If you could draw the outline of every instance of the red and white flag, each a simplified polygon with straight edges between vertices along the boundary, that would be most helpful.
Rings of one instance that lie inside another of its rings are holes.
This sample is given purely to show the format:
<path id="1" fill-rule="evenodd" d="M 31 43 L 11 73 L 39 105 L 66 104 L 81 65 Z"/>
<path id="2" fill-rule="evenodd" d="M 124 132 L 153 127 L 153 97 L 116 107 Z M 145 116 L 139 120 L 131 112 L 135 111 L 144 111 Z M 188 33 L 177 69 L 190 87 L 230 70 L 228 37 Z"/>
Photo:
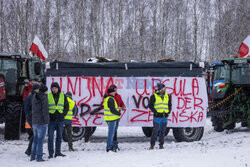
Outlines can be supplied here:
<path id="1" fill-rule="evenodd" d="M 249 52 L 250 48 L 250 35 L 247 36 L 247 37 L 242 43 L 239 48 L 238 53 L 239 53 L 241 58 L 243 58 L 250 57 L 250 50 Z"/>
<path id="2" fill-rule="evenodd" d="M 47 57 L 48 59 L 48 54 L 45 49 L 39 38 L 36 36 L 35 37 L 30 48 L 30 51 L 38 56 L 40 59 L 45 60 Z"/>

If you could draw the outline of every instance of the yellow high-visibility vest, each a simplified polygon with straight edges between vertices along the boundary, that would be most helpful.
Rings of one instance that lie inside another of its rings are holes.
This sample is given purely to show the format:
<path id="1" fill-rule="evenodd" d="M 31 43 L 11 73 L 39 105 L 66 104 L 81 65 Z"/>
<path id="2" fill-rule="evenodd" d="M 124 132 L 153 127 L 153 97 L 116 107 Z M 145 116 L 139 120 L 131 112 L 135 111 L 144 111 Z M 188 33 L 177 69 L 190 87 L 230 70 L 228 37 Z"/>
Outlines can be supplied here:
<path id="1" fill-rule="evenodd" d="M 52 92 L 48 93 L 48 98 L 49 112 L 50 114 L 54 114 L 56 110 L 60 111 L 58 112 L 62 114 L 64 109 L 64 94 L 62 93 L 60 93 L 57 105 L 56 106 L 55 102 Z"/>
<path id="2" fill-rule="evenodd" d="M 154 94 L 155 98 L 155 102 L 154 107 L 158 113 L 162 113 L 166 112 L 164 113 L 169 113 L 169 108 L 168 104 L 169 100 L 169 97 L 167 93 L 165 93 L 164 97 L 162 100 L 161 96 L 155 93 Z"/>
<path id="3" fill-rule="evenodd" d="M 120 116 L 116 115 L 111 112 L 109 107 L 108 106 L 108 102 L 109 98 L 112 98 L 114 101 L 116 110 L 119 111 L 118 108 L 118 107 L 117 103 L 113 97 L 109 96 L 105 98 L 104 99 L 103 105 L 104 107 L 104 120 L 107 121 L 112 121 L 116 120 L 120 118 Z"/>
<path id="4" fill-rule="evenodd" d="M 72 120 L 73 115 L 73 111 L 75 104 L 75 103 L 71 98 L 67 97 L 67 98 L 69 105 L 69 110 L 67 114 L 64 119 L 71 120 Z"/>

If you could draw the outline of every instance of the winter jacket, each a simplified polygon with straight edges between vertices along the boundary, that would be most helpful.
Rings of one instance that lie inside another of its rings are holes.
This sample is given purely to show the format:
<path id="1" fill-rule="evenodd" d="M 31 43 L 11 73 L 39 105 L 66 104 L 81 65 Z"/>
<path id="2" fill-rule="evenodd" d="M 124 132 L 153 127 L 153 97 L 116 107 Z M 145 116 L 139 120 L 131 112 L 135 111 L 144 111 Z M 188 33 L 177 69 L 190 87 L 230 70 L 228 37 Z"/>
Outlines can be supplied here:
<path id="1" fill-rule="evenodd" d="M 26 97 L 25 101 L 24 102 L 24 111 L 26 116 L 26 120 L 31 126 L 32 124 L 32 100 L 34 94 L 35 94 L 32 90 L 32 93 Z"/>
<path id="2" fill-rule="evenodd" d="M 118 107 L 125 107 L 125 105 L 120 95 L 116 93 L 114 97 L 117 103 Z"/>
<path id="3" fill-rule="evenodd" d="M 69 106 L 68 101 L 66 95 L 64 95 L 64 107 L 63 112 L 62 114 L 58 112 L 60 111 L 56 110 L 54 114 L 51 114 L 50 112 L 50 121 L 64 121 L 64 117 L 66 116 L 69 109 Z M 52 92 L 54 100 L 55 100 L 55 104 L 57 105 L 59 99 L 60 91 L 61 93 L 60 87 L 58 91 L 56 94 Z"/>
<path id="4" fill-rule="evenodd" d="M 111 96 L 114 97 L 112 98 L 109 98 L 108 102 L 108 106 L 110 109 L 110 111 L 112 114 L 119 115 L 120 117 L 121 113 L 120 112 L 116 110 L 115 106 L 115 102 L 114 99 L 113 99 L 115 97 Z M 105 94 L 104 97 L 105 98 L 112 95 L 108 94 Z"/>
<path id="5" fill-rule="evenodd" d="M 32 99 L 32 124 L 48 124 L 49 122 L 49 112 L 47 96 L 42 92 L 38 92 L 40 93 L 35 93 Z"/>
<path id="6" fill-rule="evenodd" d="M 162 113 L 158 113 L 154 106 L 156 100 L 154 94 L 150 96 L 149 105 L 150 110 L 154 113 L 154 117 L 158 117 L 163 118 L 168 117 L 168 116 L 171 112 L 172 106 L 171 101 L 171 97 L 169 94 L 169 100 L 168 104 L 169 110 L 170 112 L 168 114 Z M 156 90 L 156 94 L 160 95 L 161 94 L 157 91 Z M 165 94 L 161 95 L 163 99 L 164 95 Z"/>

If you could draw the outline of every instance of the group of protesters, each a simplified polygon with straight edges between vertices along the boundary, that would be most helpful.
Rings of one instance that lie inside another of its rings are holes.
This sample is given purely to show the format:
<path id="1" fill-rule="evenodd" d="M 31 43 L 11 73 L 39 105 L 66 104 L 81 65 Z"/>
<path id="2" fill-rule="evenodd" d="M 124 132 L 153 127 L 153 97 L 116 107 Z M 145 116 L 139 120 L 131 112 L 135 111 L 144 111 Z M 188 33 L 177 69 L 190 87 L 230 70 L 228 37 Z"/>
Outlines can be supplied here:
<path id="1" fill-rule="evenodd" d="M 149 149 L 152 150 L 155 148 L 155 143 L 157 139 L 158 135 L 159 137 L 159 149 L 164 149 L 163 144 L 164 146 L 164 139 L 166 131 L 168 117 L 171 111 L 171 98 L 166 92 L 166 88 L 164 84 L 160 83 L 158 83 L 155 91 L 150 97 L 149 103 L 148 105 L 150 109 L 154 114 L 153 121 L 153 128 L 151 136 L 150 145 Z M 104 96 L 103 106 L 104 108 L 104 119 L 107 123 L 108 127 L 108 133 L 106 151 L 108 152 L 110 151 L 117 152 L 117 150 L 120 150 L 118 146 L 117 135 L 117 131 L 119 123 L 121 112 L 121 110 L 125 109 L 125 106 L 120 95 L 117 92 L 117 88 L 115 85 L 111 85 L 108 89 L 106 94 Z"/>
<path id="2" fill-rule="evenodd" d="M 34 84 L 30 95 L 26 98 L 24 106 L 27 121 L 30 125 L 33 133 L 30 133 L 30 140 L 29 145 L 25 153 L 30 156 L 30 161 L 36 160 L 40 162 L 46 161 L 43 158 L 43 143 L 48 128 L 48 145 L 49 159 L 54 158 L 59 156 L 63 157 L 67 155 L 62 154 L 61 149 L 62 135 L 64 127 L 68 138 L 69 151 L 74 151 L 72 141 L 72 117 L 78 113 L 77 107 L 74 101 L 73 102 L 71 92 L 67 92 L 66 94 L 62 93 L 59 85 L 56 81 L 51 84 L 51 92 L 47 94 L 48 88 L 42 84 Z M 150 150 L 154 149 L 155 143 L 159 134 L 159 149 L 163 149 L 164 139 L 167 123 L 167 119 L 171 109 L 171 97 L 165 92 L 166 88 L 164 84 L 159 83 L 154 93 L 150 96 L 149 107 L 154 114 L 153 123 L 153 129 L 150 144 Z M 103 100 L 104 118 L 108 126 L 108 131 L 106 151 L 116 152 L 119 150 L 117 136 L 117 131 L 119 124 L 121 113 L 121 111 L 125 109 L 125 105 L 121 97 L 117 92 L 117 85 L 110 85 L 108 88 Z M 55 151 L 54 149 L 54 131 L 56 131 Z"/>
<path id="3" fill-rule="evenodd" d="M 67 156 L 61 153 L 62 134 L 65 125 L 66 133 L 68 137 L 68 143 L 70 151 L 74 151 L 72 143 L 72 136 L 71 132 L 72 126 L 72 119 L 73 115 L 76 115 L 78 111 L 75 103 L 72 99 L 72 95 L 71 92 L 67 92 L 66 94 L 62 93 L 58 83 L 54 81 L 51 85 L 51 91 L 52 92 L 48 93 L 48 87 L 42 84 L 33 84 L 31 94 L 25 99 L 24 106 L 24 112 L 25 110 L 27 124 L 31 126 L 30 132 L 29 143 L 28 147 L 25 153 L 30 156 L 30 161 L 36 160 L 40 162 L 46 161 L 43 158 L 43 144 L 46 133 L 48 128 L 48 145 L 49 159 L 60 156 L 62 157 Z M 56 134 L 55 151 L 54 148 L 54 133 L 56 130 Z"/>

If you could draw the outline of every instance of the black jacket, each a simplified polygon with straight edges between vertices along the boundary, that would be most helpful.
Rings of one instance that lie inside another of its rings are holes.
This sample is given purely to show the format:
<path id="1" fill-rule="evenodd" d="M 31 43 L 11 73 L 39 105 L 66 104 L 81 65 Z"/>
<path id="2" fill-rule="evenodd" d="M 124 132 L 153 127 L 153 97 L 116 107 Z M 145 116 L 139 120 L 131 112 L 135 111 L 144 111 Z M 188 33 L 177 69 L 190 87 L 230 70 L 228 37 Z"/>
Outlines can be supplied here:
<path id="1" fill-rule="evenodd" d="M 48 124 L 49 122 L 49 114 L 48 101 L 47 97 L 44 93 L 40 92 L 34 94 L 32 100 L 32 124 Z"/>
<path id="2" fill-rule="evenodd" d="M 149 107 L 154 114 L 154 117 L 158 117 L 163 118 L 168 117 L 168 116 L 171 112 L 172 106 L 171 101 L 171 97 L 169 94 L 169 100 L 168 104 L 169 110 L 170 112 L 168 114 L 164 113 L 158 113 L 154 107 L 155 101 L 156 100 L 154 94 L 150 96 Z M 159 94 L 158 92 L 157 94 Z"/>
<path id="3" fill-rule="evenodd" d="M 111 113 L 119 116 L 121 115 L 121 113 L 115 109 L 115 104 L 114 97 L 110 95 L 105 94 L 104 97 L 105 98 L 109 96 L 113 97 L 114 98 L 109 98 L 108 102 L 108 106 L 110 109 Z"/>
<path id="4" fill-rule="evenodd" d="M 34 94 L 35 94 L 33 90 L 30 95 L 27 96 L 24 102 L 24 113 L 25 111 L 26 120 L 30 125 L 31 127 L 32 123 L 32 99 Z"/>
<path id="5" fill-rule="evenodd" d="M 69 106 L 68 101 L 66 95 L 64 95 L 64 109 L 62 114 L 58 112 L 60 111 L 56 110 L 54 114 L 50 114 L 50 121 L 63 121 L 65 116 L 66 116 L 69 109 Z M 61 91 L 60 88 L 56 94 L 55 94 L 52 92 L 54 100 L 55 100 L 55 104 L 57 105 L 58 104 L 59 96 Z"/>

